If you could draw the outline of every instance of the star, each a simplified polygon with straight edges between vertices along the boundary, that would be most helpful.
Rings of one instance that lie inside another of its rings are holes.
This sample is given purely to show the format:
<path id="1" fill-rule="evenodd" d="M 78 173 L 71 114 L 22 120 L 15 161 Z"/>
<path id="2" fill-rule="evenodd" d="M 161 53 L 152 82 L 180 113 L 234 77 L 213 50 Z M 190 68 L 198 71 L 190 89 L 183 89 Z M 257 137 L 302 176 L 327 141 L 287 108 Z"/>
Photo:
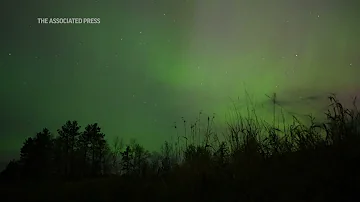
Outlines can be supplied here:
<path id="1" fill-rule="evenodd" d="M 9 53 L 8 55 L 11 56 L 13 54 Z"/>

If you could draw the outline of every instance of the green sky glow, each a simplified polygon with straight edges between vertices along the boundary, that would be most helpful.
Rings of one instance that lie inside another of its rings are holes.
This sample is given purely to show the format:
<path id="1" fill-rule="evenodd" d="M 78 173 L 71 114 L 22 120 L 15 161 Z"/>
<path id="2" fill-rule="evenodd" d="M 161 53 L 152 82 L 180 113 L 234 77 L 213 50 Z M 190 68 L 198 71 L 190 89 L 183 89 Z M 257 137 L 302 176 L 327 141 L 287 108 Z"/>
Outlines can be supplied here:
<path id="1" fill-rule="evenodd" d="M 282 0 L 270 3 L 262 0 L 254 1 L 185 0 L 157 1 L 134 0 L 130 1 L 89 1 L 85 4 L 63 1 L 56 3 L 39 2 L 35 5 L 29 2 L 21 3 L 8 1 L 4 19 L 8 19 L 1 34 L 1 60 L 2 130 L 0 137 L 1 157 L 7 157 L 17 153 L 25 137 L 33 135 L 44 127 L 49 127 L 53 132 L 69 119 L 76 119 L 83 125 L 98 121 L 109 139 L 119 136 L 127 139 L 136 138 L 150 150 L 158 149 L 161 142 L 174 134 L 173 123 L 183 116 L 190 121 L 195 119 L 201 109 L 207 115 L 217 114 L 216 118 L 219 128 L 225 123 L 225 117 L 233 98 L 241 109 L 246 109 L 245 89 L 256 104 L 258 115 L 267 120 L 272 119 L 272 107 L 266 95 L 271 95 L 275 92 L 288 117 L 290 113 L 305 114 L 312 113 L 318 116 L 327 104 L 326 97 L 329 92 L 336 92 L 344 102 L 349 103 L 351 96 L 358 94 L 360 84 L 359 51 L 360 39 L 359 16 L 356 12 L 356 3 L 320 0 L 316 4 L 312 1 Z M 101 24 L 85 25 L 46 25 L 37 23 L 37 17 L 101 17 Z"/>

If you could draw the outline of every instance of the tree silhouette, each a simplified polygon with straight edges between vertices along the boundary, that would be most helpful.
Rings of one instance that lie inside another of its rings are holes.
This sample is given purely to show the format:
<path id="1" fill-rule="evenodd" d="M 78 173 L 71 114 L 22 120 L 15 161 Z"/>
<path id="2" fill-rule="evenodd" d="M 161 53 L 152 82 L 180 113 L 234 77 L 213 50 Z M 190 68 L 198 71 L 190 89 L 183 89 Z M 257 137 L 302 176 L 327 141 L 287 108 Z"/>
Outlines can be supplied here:
<path id="1" fill-rule="evenodd" d="M 123 173 L 127 174 L 131 174 L 133 166 L 132 160 L 133 158 L 133 152 L 130 145 L 127 145 L 125 151 L 121 152 L 122 159 L 122 163 L 121 169 Z"/>
<path id="2" fill-rule="evenodd" d="M 62 163 L 63 167 L 63 174 L 68 177 L 74 174 L 75 162 L 75 153 L 77 150 L 77 143 L 80 132 L 79 133 L 80 127 L 77 121 L 68 121 L 61 127 L 62 128 L 57 130 L 59 135 L 59 141 L 57 142 L 62 155 L 61 158 Z"/>
<path id="3" fill-rule="evenodd" d="M 96 122 L 95 124 L 90 124 L 85 127 L 85 130 L 81 135 L 79 139 L 79 145 L 81 149 L 83 158 L 83 166 L 87 166 L 90 165 L 90 172 L 88 169 L 87 174 L 96 175 L 101 174 L 99 173 L 103 171 L 104 167 L 105 158 L 107 143 L 104 138 L 105 136 L 102 132 L 101 134 L 101 129 Z"/>
<path id="4" fill-rule="evenodd" d="M 161 166 L 162 171 L 166 172 L 170 171 L 172 167 L 176 162 L 176 157 L 175 159 L 176 153 L 175 155 L 174 150 L 173 145 L 172 145 L 167 141 L 165 141 L 161 148 L 161 152 L 162 158 L 161 162 L 162 164 L 162 168 Z"/>
<path id="5" fill-rule="evenodd" d="M 36 158 L 38 162 L 38 172 L 40 172 L 40 175 L 45 175 L 47 178 L 47 175 L 51 174 L 52 170 L 53 154 L 53 139 L 52 135 L 48 129 L 44 128 L 42 132 L 38 133 L 37 134 L 34 142 L 35 146 Z"/>
<path id="6" fill-rule="evenodd" d="M 101 129 L 97 123 L 87 125 L 84 131 L 80 133 L 80 127 L 77 121 L 67 121 L 58 131 L 58 136 L 54 137 L 49 130 L 45 128 L 34 136 L 26 138 L 20 150 L 20 157 L 19 161 L 11 161 L 6 168 L 1 174 L 1 178 L 8 179 L 23 178 L 36 180 L 52 178 L 56 177 L 72 179 L 99 175 L 103 175 L 110 172 L 111 160 L 111 150 L 105 138 L 105 134 L 101 133 Z M 141 158 L 145 153 L 141 153 Z M 137 150 L 143 152 L 143 150 L 139 149 Z"/>
<path id="7" fill-rule="evenodd" d="M 25 140 L 21 149 L 20 150 L 20 162 L 21 164 L 24 168 L 24 174 L 26 175 L 28 173 L 25 173 L 26 171 L 30 172 L 31 169 L 30 166 L 33 165 L 33 161 L 35 160 L 34 147 L 35 146 L 34 141 L 32 137 L 30 137 Z"/>
<path id="8" fill-rule="evenodd" d="M 114 140 L 113 144 L 112 145 L 111 151 L 112 165 L 112 173 L 115 174 L 119 174 L 120 170 L 119 169 L 119 163 L 121 152 L 124 146 L 123 139 L 121 139 L 117 136 Z"/>
<path id="9" fill-rule="evenodd" d="M 53 150 L 53 138 L 50 132 L 47 128 L 44 128 L 42 132 L 37 133 L 34 138 L 30 137 L 24 142 L 23 146 L 20 151 L 20 163 L 23 167 L 22 172 L 23 175 L 29 177 L 35 177 L 39 179 L 46 177 L 50 174 L 52 170 Z"/>
<path id="10" fill-rule="evenodd" d="M 139 176 L 143 176 L 145 175 L 149 165 L 148 160 L 148 159 L 150 155 L 149 153 L 145 148 L 135 141 L 133 141 L 131 145 L 131 146 L 133 153 L 133 170 L 135 175 Z"/>
<path id="11" fill-rule="evenodd" d="M 11 181 L 20 179 L 20 168 L 19 161 L 17 161 L 13 159 L 8 163 L 6 167 L 0 174 L 0 180 Z"/>

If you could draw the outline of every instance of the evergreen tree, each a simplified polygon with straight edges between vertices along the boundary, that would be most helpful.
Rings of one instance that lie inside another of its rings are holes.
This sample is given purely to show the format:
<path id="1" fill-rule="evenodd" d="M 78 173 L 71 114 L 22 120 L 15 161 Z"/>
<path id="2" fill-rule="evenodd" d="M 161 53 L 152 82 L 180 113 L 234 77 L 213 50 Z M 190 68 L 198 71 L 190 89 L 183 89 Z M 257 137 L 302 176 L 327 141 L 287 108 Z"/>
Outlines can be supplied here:
<path id="1" fill-rule="evenodd" d="M 80 131 L 79 131 L 81 127 L 79 126 L 77 121 L 67 121 L 58 131 L 59 137 L 59 141 L 58 143 L 61 151 L 62 157 L 61 155 L 61 160 L 63 163 L 63 170 L 64 168 L 63 174 L 65 174 L 65 176 L 69 176 L 74 175 L 75 163 L 76 159 L 77 145 L 78 139 L 80 135 Z"/>

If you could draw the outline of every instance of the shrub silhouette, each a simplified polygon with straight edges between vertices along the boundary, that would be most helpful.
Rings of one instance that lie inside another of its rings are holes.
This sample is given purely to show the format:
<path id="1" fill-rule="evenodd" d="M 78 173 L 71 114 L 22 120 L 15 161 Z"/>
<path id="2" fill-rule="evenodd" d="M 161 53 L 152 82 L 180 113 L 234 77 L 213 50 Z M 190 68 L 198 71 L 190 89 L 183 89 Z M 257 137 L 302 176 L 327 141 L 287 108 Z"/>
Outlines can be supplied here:
<path id="1" fill-rule="evenodd" d="M 26 139 L 20 151 L 20 159 L 11 161 L 1 174 L 3 196 L 14 199 L 51 200 L 56 196 L 56 200 L 97 201 L 246 201 L 326 201 L 330 200 L 355 201 L 359 198 L 356 191 L 359 187 L 359 178 L 358 163 L 360 159 L 360 114 L 354 103 L 353 109 L 345 109 L 333 95 L 328 98 L 331 104 L 326 114 L 327 121 L 317 125 L 314 118 L 310 116 L 311 125 L 305 125 L 294 116 L 292 124 L 281 128 L 274 122 L 270 124 L 260 120 L 250 108 L 247 118 L 236 112 L 233 119 L 228 121 L 227 132 L 223 134 L 223 139 L 212 129 L 214 117 L 207 117 L 205 122 L 201 121 L 201 111 L 195 123 L 190 124 L 183 118 L 183 134 L 179 133 L 180 127 L 174 126 L 177 132 L 174 142 L 165 141 L 161 148 L 160 153 L 148 151 L 134 140 L 125 145 L 118 138 L 111 148 L 97 123 L 87 125 L 82 133 L 77 121 L 67 121 L 58 131 L 58 135 L 54 135 L 46 128 L 34 136 Z M 199 126 L 205 123 L 205 129 Z M 31 180 L 31 187 L 27 182 Z"/>

